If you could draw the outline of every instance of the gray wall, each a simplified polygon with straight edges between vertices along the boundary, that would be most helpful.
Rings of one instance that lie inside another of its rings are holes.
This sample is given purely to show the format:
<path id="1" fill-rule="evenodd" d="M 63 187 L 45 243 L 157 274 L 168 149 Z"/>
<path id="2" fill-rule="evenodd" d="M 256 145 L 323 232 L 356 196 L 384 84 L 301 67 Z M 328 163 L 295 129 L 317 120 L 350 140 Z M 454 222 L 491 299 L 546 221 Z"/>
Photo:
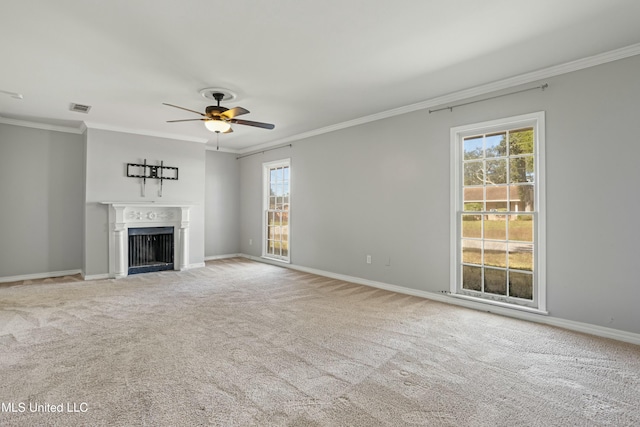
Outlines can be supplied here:
<path id="1" fill-rule="evenodd" d="M 552 316 L 640 333 L 640 282 L 636 267 L 640 229 L 636 218 L 640 208 L 637 186 L 640 181 L 640 169 L 637 164 L 640 154 L 638 108 L 640 97 L 640 56 L 630 58 L 545 80 L 550 86 L 548 90 L 523 93 L 431 114 L 423 110 L 295 142 L 292 147 L 244 158 L 241 162 L 241 216 L 240 251 L 255 256 L 261 256 L 262 162 L 290 157 L 292 164 L 291 260 L 294 264 L 431 292 L 449 289 L 450 127 L 539 111 L 546 111 L 547 247 L 547 308 Z M 373 264 L 365 264 L 365 254 L 372 254 Z"/>
<path id="2" fill-rule="evenodd" d="M 190 264 L 204 263 L 204 251 L 205 149 L 204 144 L 88 128 L 86 142 L 86 175 L 85 236 L 85 258 L 84 271 L 86 275 L 99 275 L 108 273 L 108 215 L 107 206 L 99 203 L 106 201 L 129 201 L 188 202 L 194 204 L 190 216 Z M 157 164 L 162 160 L 166 166 L 174 166 L 179 168 L 179 179 L 175 181 L 164 181 L 163 197 L 158 196 L 159 180 L 147 180 L 146 197 L 142 197 L 140 179 L 126 177 L 126 163 L 140 163 L 146 158 L 148 163 Z"/>
<path id="3" fill-rule="evenodd" d="M 237 155 L 215 151 L 206 151 L 205 208 L 205 257 L 213 257 L 221 255 L 235 254 L 239 252 L 240 198 L 240 162 L 236 159 Z"/>
<path id="4" fill-rule="evenodd" d="M 0 123 L 0 228 L 0 277 L 47 273 L 81 269 L 82 255 L 83 188 L 84 163 L 82 135 L 10 125 Z"/>

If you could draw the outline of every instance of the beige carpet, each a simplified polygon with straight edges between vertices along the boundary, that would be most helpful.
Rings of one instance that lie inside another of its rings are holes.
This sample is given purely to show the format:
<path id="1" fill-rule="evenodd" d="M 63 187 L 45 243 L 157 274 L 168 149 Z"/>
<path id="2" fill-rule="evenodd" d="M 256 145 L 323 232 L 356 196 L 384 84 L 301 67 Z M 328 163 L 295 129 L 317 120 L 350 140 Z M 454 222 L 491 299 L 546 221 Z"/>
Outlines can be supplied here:
<path id="1" fill-rule="evenodd" d="M 183 272 L 148 273 L 118 280 L 20 285 L 0 288 L 0 426 L 88 425 L 97 426 L 187 426 L 210 425 L 233 426 L 391 426 L 414 425 L 443 426 L 636 426 L 640 425 L 640 347 L 348 283 L 240 259 L 209 262 L 205 268 Z"/>

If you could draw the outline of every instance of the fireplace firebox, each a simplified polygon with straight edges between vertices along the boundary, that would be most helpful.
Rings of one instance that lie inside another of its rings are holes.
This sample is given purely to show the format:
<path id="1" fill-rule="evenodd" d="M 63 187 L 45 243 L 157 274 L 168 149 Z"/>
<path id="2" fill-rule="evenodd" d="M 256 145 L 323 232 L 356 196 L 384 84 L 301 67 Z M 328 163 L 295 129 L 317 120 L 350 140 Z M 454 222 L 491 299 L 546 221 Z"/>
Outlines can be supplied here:
<path id="1" fill-rule="evenodd" d="M 140 228 L 128 228 L 128 275 L 156 271 L 170 270 L 174 270 L 174 227 L 144 227 Z"/>

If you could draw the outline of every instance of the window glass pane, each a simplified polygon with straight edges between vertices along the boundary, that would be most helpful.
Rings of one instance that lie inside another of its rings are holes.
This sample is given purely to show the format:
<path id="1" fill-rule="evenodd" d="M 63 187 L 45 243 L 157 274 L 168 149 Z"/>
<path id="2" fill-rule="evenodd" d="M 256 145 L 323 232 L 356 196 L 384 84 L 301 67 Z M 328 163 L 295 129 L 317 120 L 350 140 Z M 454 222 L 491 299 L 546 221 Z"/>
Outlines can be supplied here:
<path id="1" fill-rule="evenodd" d="M 496 242 L 484 241 L 484 265 L 489 266 L 505 268 L 507 267 L 507 244 L 502 242 Z"/>
<path id="2" fill-rule="evenodd" d="M 506 229 L 506 215 L 500 214 L 489 214 L 484 216 L 485 219 L 484 224 L 484 238 L 486 239 L 503 240 L 507 240 Z"/>
<path id="3" fill-rule="evenodd" d="M 480 201 L 480 203 L 476 202 L 472 202 L 470 203 L 464 203 L 464 211 L 482 211 L 483 209 L 483 205 Z"/>
<path id="4" fill-rule="evenodd" d="M 458 241 L 461 279 L 458 285 L 463 289 L 476 291 L 482 294 L 498 295 L 532 301 L 534 292 L 537 285 L 534 279 L 534 257 L 537 244 L 534 231 L 536 220 L 535 199 L 537 188 L 534 127 L 529 127 L 495 132 L 493 125 L 490 133 L 462 138 L 462 156 L 458 160 L 462 170 L 462 183 L 455 196 L 460 197 L 461 190 L 463 212 L 460 217 Z"/>
<path id="5" fill-rule="evenodd" d="M 483 157 L 483 136 L 473 137 L 464 139 L 463 146 L 464 156 L 464 160 L 479 159 Z"/>
<path id="6" fill-rule="evenodd" d="M 514 241 L 533 242 L 533 215 L 524 214 L 522 215 L 511 215 L 508 222 L 509 240 Z"/>
<path id="7" fill-rule="evenodd" d="M 482 261 L 482 250 L 481 252 L 482 245 L 482 241 L 472 240 L 462 239 L 462 257 L 463 263 L 474 264 L 481 265 Z"/>
<path id="8" fill-rule="evenodd" d="M 508 244 L 509 250 L 509 268 L 513 269 L 531 271 L 533 271 L 533 244 L 515 243 L 511 242 Z"/>
<path id="9" fill-rule="evenodd" d="M 508 203 L 506 202 L 487 202 L 487 208 L 486 210 L 490 212 L 503 212 L 507 211 Z"/>
<path id="10" fill-rule="evenodd" d="M 506 184 L 507 180 L 507 159 L 501 159 L 499 160 L 486 160 L 486 178 L 485 180 L 488 185 L 493 184 Z"/>
<path id="11" fill-rule="evenodd" d="M 485 152 L 486 157 L 503 157 L 507 155 L 506 138 L 506 133 L 500 133 L 498 134 L 487 135 L 485 139 Z"/>
<path id="12" fill-rule="evenodd" d="M 484 197 L 484 187 L 465 187 L 463 193 L 463 200 L 466 202 L 479 202 L 482 204 Z"/>
<path id="13" fill-rule="evenodd" d="M 518 212 L 531 212 L 535 210 L 534 201 L 534 185 L 528 184 L 524 184 L 522 185 L 514 185 L 510 186 L 510 198 L 511 210 Z"/>
<path id="14" fill-rule="evenodd" d="M 483 161 L 475 161 L 473 162 L 468 162 L 464 163 L 464 186 L 473 185 L 483 185 Z"/>
<path id="15" fill-rule="evenodd" d="M 484 272 L 485 278 L 485 292 L 489 293 L 502 295 L 506 295 L 506 291 L 507 287 L 506 271 L 486 268 Z"/>
<path id="16" fill-rule="evenodd" d="M 468 187 L 463 189 L 464 209 L 466 211 L 480 211 L 484 210 L 484 187 Z"/>
<path id="17" fill-rule="evenodd" d="M 279 245 L 278 247 L 279 242 L 271 240 L 267 242 L 269 246 L 268 253 L 274 255 L 279 255 Z"/>
<path id="18" fill-rule="evenodd" d="M 506 209 L 508 198 L 507 186 L 486 186 L 486 211 L 504 211 L 508 209 Z"/>
<path id="19" fill-rule="evenodd" d="M 522 298 L 530 300 L 534 299 L 533 298 L 533 275 L 526 273 L 515 272 L 509 271 L 509 295 L 513 297 Z"/>
<path id="20" fill-rule="evenodd" d="M 514 155 L 525 154 L 533 154 L 534 150 L 534 137 L 533 128 L 527 128 L 525 129 L 514 130 L 509 132 L 509 153 L 512 157 Z"/>
<path id="21" fill-rule="evenodd" d="M 266 229 L 266 246 L 265 255 L 271 255 L 275 257 L 283 257 L 288 258 L 289 254 L 288 242 L 289 232 L 288 222 L 289 216 L 288 212 L 290 199 L 290 168 L 284 160 L 277 166 L 269 167 L 265 168 L 267 192 L 265 196 L 267 204 Z"/>
<path id="22" fill-rule="evenodd" d="M 534 160 L 533 156 L 526 156 L 522 157 L 510 158 L 510 183 L 517 183 L 534 182 Z"/>
<path id="23" fill-rule="evenodd" d="M 463 289 L 467 289 L 471 290 L 480 291 L 482 290 L 482 267 L 465 266 L 462 267 L 462 285 Z"/>
<path id="24" fill-rule="evenodd" d="M 482 215 L 462 215 L 462 237 L 475 238 L 482 238 Z"/>

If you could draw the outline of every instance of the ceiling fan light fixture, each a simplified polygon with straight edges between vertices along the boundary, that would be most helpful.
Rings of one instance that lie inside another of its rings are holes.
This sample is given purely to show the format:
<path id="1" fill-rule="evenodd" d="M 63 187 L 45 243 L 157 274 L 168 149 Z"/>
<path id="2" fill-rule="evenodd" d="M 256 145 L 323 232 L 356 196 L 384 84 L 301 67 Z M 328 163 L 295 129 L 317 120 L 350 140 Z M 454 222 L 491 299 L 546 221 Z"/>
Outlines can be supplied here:
<path id="1" fill-rule="evenodd" d="M 231 124 L 225 121 L 212 119 L 213 120 L 206 120 L 204 123 L 207 129 L 213 132 L 219 133 L 223 133 L 227 131 L 231 128 Z"/>

